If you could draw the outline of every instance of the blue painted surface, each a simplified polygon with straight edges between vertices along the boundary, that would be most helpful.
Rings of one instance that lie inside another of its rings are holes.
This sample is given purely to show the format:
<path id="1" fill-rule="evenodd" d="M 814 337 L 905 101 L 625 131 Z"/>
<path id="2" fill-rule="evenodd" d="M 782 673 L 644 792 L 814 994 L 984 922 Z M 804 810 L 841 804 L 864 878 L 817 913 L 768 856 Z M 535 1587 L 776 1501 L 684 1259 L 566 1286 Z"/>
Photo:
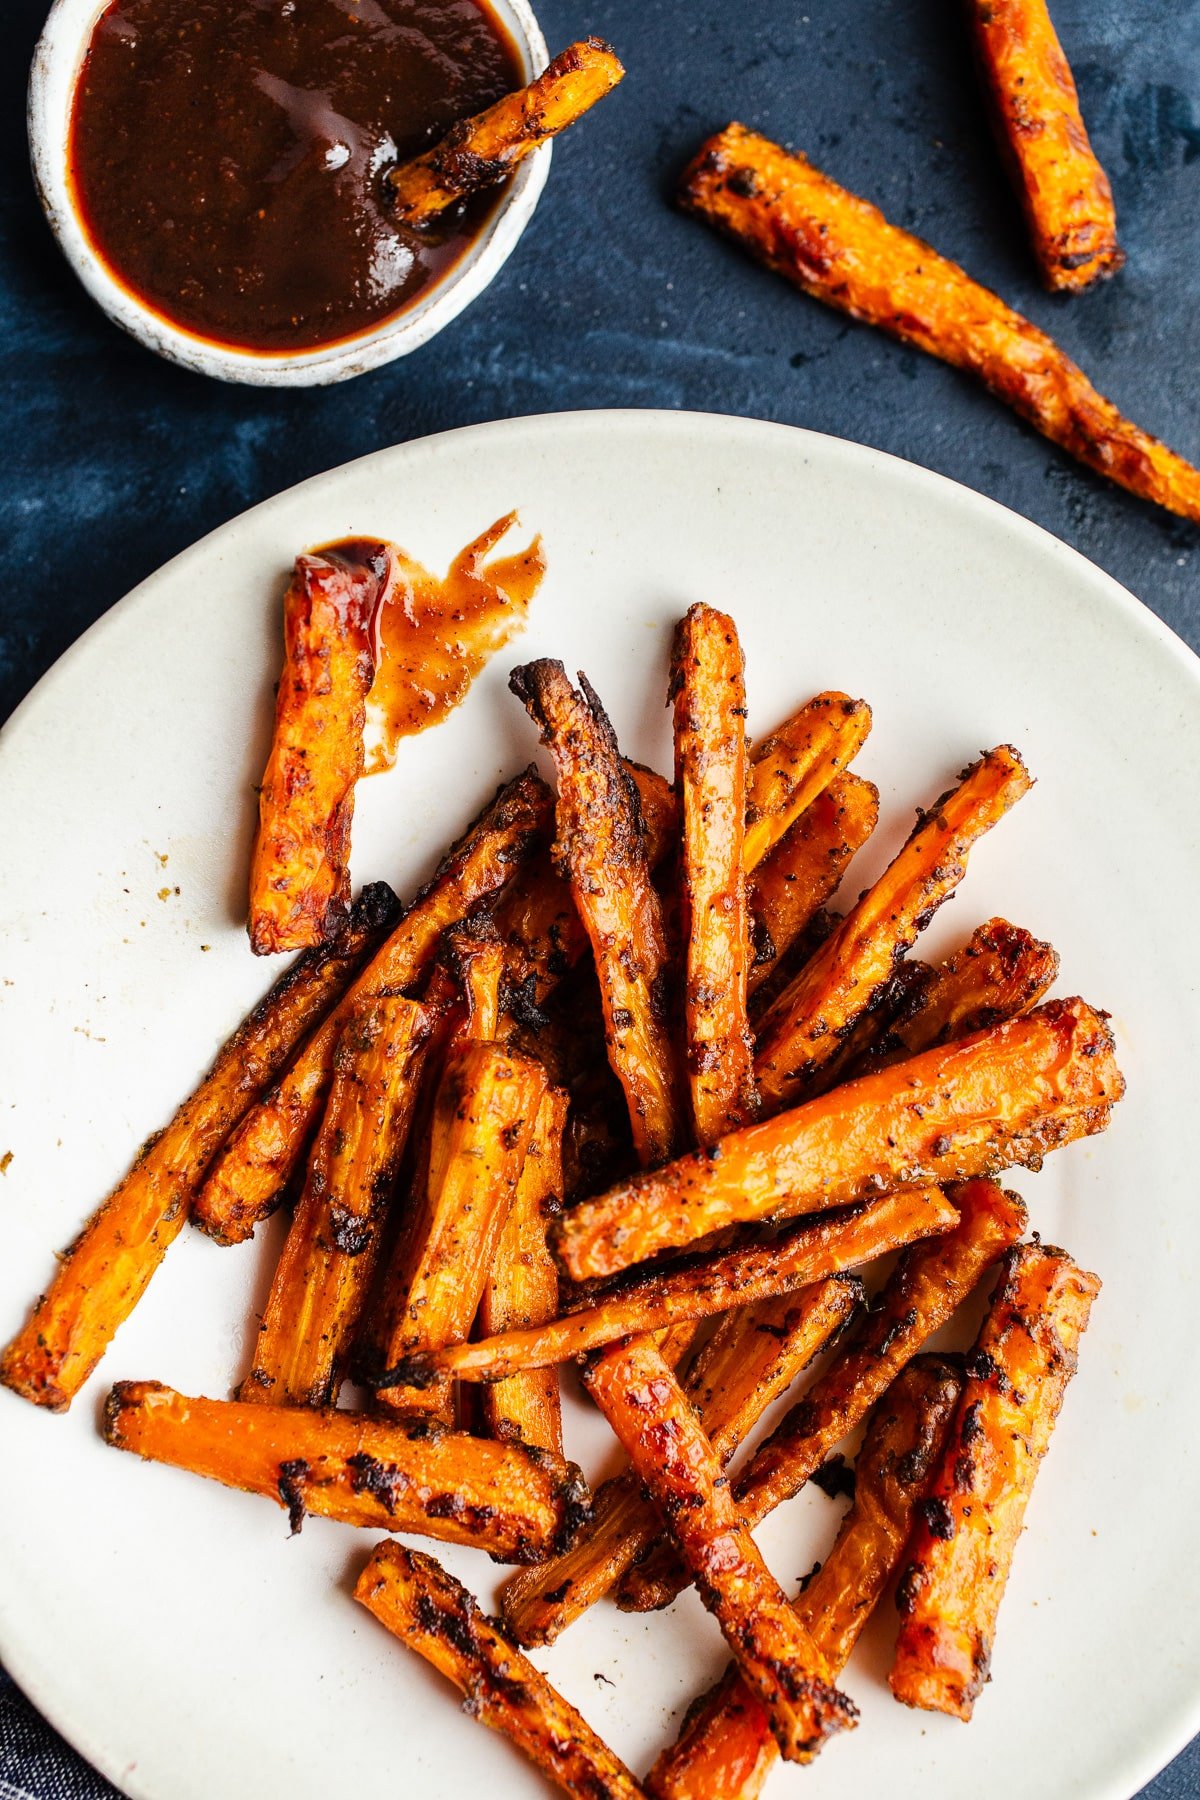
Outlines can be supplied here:
<path id="1" fill-rule="evenodd" d="M 953 476 L 1036 520 L 1114 574 L 1192 644 L 1200 646 L 1200 534 L 1081 471 L 958 375 L 795 295 L 668 205 L 672 179 L 701 136 L 734 116 L 804 148 L 834 176 L 952 255 L 1055 335 L 1114 401 L 1185 454 L 1200 460 L 1194 338 L 1200 307 L 1200 0 L 1053 0 L 1056 22 L 1076 72 L 1092 137 L 1113 181 L 1129 268 L 1114 282 L 1076 300 L 1043 294 L 984 126 L 962 33 L 946 0 L 589 0 L 538 0 L 539 14 L 553 48 L 588 30 L 609 35 L 629 64 L 627 83 L 558 149 L 542 206 L 512 260 L 487 295 L 422 353 L 337 389 L 272 393 L 218 386 L 159 362 L 107 323 L 73 282 L 40 216 L 24 164 L 23 77 L 45 0 L 7 0 L 0 77 L 0 389 L 4 410 L 0 524 L 5 576 L 0 605 L 0 718 L 91 620 L 166 559 L 241 510 L 302 478 L 378 447 L 478 420 L 574 407 L 681 406 L 785 420 L 872 444 Z M 1200 1795 L 1200 1746 L 1195 1745 L 1146 1792 L 1161 1800 Z"/>

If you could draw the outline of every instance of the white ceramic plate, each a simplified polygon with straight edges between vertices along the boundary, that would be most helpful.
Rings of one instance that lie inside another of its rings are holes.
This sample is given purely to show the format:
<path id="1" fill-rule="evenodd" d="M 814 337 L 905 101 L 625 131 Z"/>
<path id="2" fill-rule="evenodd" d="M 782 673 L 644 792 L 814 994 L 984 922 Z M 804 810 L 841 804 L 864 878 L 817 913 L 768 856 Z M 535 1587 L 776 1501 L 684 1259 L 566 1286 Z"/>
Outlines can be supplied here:
<path id="1" fill-rule="evenodd" d="M 776 1774 L 779 1795 L 888 1794 L 892 1800 L 1125 1800 L 1200 1727 L 1197 1572 L 1200 1236 L 1195 1048 L 1200 1039 L 1194 906 L 1200 883 L 1195 781 L 1200 762 L 1200 665 L 1149 613 L 1084 560 L 1018 518 L 943 479 L 849 444 L 769 425 L 698 416 L 611 413 L 536 419 L 474 429 L 376 455 L 272 500 L 178 558 L 90 631 L 21 708 L 0 743 L 0 1007 L 0 1156 L 0 1336 L 16 1326 L 63 1245 L 268 981 L 240 926 L 254 792 L 266 751 L 282 580 L 298 547 L 348 532 L 389 534 L 435 567 L 514 504 L 546 539 L 550 571 L 523 639 L 494 663 L 448 723 L 404 746 L 396 769 L 359 792 L 354 873 L 411 890 L 497 782 L 532 754 L 533 732 L 504 684 L 512 662 L 548 652 L 590 672 L 630 752 L 666 766 L 664 679 L 670 622 L 697 597 L 732 609 L 746 643 L 752 729 L 765 731 L 800 698 L 835 685 L 871 699 L 876 725 L 860 765 L 882 787 L 885 818 L 854 879 L 875 871 L 913 817 L 984 745 L 1014 740 L 1039 778 L 1034 792 L 974 853 L 969 877 L 928 937 L 935 952 L 997 910 L 1053 940 L 1064 956 L 1061 985 L 1111 1009 L 1130 1090 L 1110 1132 L 1016 1178 L 1038 1229 L 1101 1273 L 1105 1284 L 1015 1561 L 989 1687 L 970 1727 L 898 1708 L 883 1687 L 893 1617 L 877 1618 L 845 1676 L 863 1722 L 810 1770 Z M 185 1235 L 69 1417 L 49 1417 L 0 1392 L 0 1654 L 35 1701 L 119 1785 L 144 1800 L 298 1800 L 384 1788 L 433 1800 L 534 1795 L 540 1782 L 503 1742 L 461 1719 L 448 1689 L 347 1598 L 372 1538 L 316 1520 L 294 1541 L 273 1506 L 106 1449 L 96 1433 L 102 1395 L 116 1377 L 158 1377 L 190 1393 L 223 1394 L 244 1372 L 249 1323 L 268 1279 L 278 1226 L 239 1251 Z M 646 1767 L 692 1695 L 724 1662 L 718 1632 L 691 1595 L 669 1614 L 630 1619 L 601 1606 L 537 1660 L 636 1770 Z M 774 1570 L 789 1586 L 829 1544 L 838 1509 L 814 1491 L 772 1518 L 762 1538 Z M 603 1428 L 575 1410 L 571 1443 L 595 1472 L 606 1456 Z M 470 1552 L 445 1560 L 489 1599 L 496 1571 Z"/>

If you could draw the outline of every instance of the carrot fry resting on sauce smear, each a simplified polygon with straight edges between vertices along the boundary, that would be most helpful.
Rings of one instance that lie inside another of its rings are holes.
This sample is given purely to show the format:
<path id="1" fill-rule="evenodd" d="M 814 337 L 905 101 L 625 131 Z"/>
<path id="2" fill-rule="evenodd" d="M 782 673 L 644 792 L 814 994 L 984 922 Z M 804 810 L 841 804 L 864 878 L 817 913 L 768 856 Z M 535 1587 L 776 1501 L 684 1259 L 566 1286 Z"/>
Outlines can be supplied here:
<path id="1" fill-rule="evenodd" d="M 393 555 L 384 542 L 348 542 L 298 557 L 284 603 L 284 664 L 278 687 L 272 747 L 259 792 L 259 820 L 251 865 L 248 927 L 252 951 L 259 955 L 306 948 L 328 941 L 347 916 L 350 898 L 350 835 L 355 786 L 364 769 L 365 700 L 375 676 L 376 619 L 394 579 Z"/>
<path id="2" fill-rule="evenodd" d="M 877 209 L 834 183 L 807 160 L 734 123 L 705 143 L 680 182 L 680 203 L 743 245 L 750 253 L 810 295 L 974 375 L 1037 430 L 1088 467 L 1135 494 L 1194 521 L 1200 521 L 1200 471 L 1119 414 L 1050 337 L 919 239 L 889 223 Z"/>
<path id="3" fill-rule="evenodd" d="M 331 1075 L 337 1041 L 356 1005 L 365 997 L 406 991 L 430 967 L 445 931 L 459 922 L 478 901 L 504 887 L 548 839 L 553 801 L 544 783 L 531 768 L 504 786 L 463 838 L 451 848 L 432 881 L 411 903 L 396 927 L 335 1010 L 309 1040 L 284 1075 L 248 1113 L 210 1171 L 194 1205 L 195 1222 L 220 1242 L 241 1242 L 278 1205 L 316 1122 Z"/>
<path id="4" fill-rule="evenodd" d="M 1080 1269 L 1064 1251 L 1037 1243 L 1015 1246 L 1006 1257 L 1001 1278 L 967 1364 L 968 1375 L 943 1459 L 915 1533 L 897 1597 L 902 1620 L 890 1682 L 894 1696 L 906 1704 L 969 1719 L 989 1672 L 997 1616 L 1031 1492 L 1077 1362 L 1078 1345 L 1100 1286 L 1099 1278 Z"/>
<path id="5" fill-rule="evenodd" d="M 1044 0 L 967 0 L 981 77 L 990 106 L 996 137 L 1022 206 L 1044 282 L 1051 291 L 1077 291 L 1120 270 L 1126 259 L 1117 242 L 1115 210 L 1109 181 L 1092 148 L 1080 110 L 1076 85 Z"/>
<path id="6" fill-rule="evenodd" d="M 96 1366 L 118 1328 L 132 1312 L 169 1247 L 186 1224 L 198 1186 L 221 1145 L 321 1018 L 332 1009 L 395 921 L 399 903 L 385 883 L 365 887 L 353 905 L 348 925 L 332 944 L 305 952 L 287 969 L 223 1047 L 208 1074 L 163 1130 L 147 1141 L 133 1167 L 62 1255 L 50 1286 L 0 1358 L 0 1382 L 31 1401 L 57 1411 L 66 1409 Z"/>
<path id="7" fill-rule="evenodd" d="M 743 855 L 747 873 L 753 872 L 788 829 L 856 755 L 870 731 L 872 715 L 869 705 L 839 692 L 825 692 L 815 697 L 754 747 L 747 781 L 747 820 Z"/>
<path id="8" fill-rule="evenodd" d="M 585 1800 L 641 1800 L 642 1791 L 632 1775 L 575 1710 L 481 1610 L 472 1595 L 430 1557 L 390 1540 L 378 1545 L 355 1585 L 354 1596 L 392 1633 L 446 1676 L 464 1694 L 464 1708 L 477 1720 L 504 1735 L 565 1793 Z"/>
<path id="9" fill-rule="evenodd" d="M 432 150 L 388 172 L 386 179 L 396 218 L 410 227 L 421 227 L 464 196 L 505 181 L 525 157 L 572 124 L 616 86 L 625 72 L 613 49 L 599 37 L 589 37 L 562 50 L 529 86 L 509 95 L 482 113 L 458 122 Z"/>

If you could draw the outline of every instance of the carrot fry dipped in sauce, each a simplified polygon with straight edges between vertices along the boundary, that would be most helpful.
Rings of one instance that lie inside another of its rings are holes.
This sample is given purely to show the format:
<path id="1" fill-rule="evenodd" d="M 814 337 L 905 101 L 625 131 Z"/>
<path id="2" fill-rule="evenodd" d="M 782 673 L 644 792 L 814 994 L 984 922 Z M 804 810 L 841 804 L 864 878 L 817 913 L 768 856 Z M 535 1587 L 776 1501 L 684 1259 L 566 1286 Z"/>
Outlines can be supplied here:
<path id="1" fill-rule="evenodd" d="M 410 1532 L 483 1549 L 500 1562 L 526 1562 L 554 1554 L 572 1541 L 588 1513 L 588 1492 L 577 1467 L 554 1456 L 446 1430 L 430 1420 L 388 1420 L 350 1412 L 186 1397 L 157 1382 L 120 1382 L 113 1389 L 106 1404 L 104 1430 L 108 1444 L 272 1500 L 288 1509 L 294 1532 L 308 1513 L 367 1528 Z"/>
<path id="2" fill-rule="evenodd" d="M 907 1704 L 968 1719 L 989 1674 L 997 1617 L 1033 1485 L 1077 1362 L 1078 1345 L 1100 1286 L 1099 1278 L 1078 1268 L 1064 1251 L 1035 1243 L 1012 1248 L 967 1365 L 967 1379 L 942 1463 L 917 1526 L 897 1598 L 902 1620 L 890 1682 L 894 1696 Z"/>
<path id="3" fill-rule="evenodd" d="M 311 1157 L 307 1179 L 278 1262 L 254 1350 L 253 1368 L 240 1389 L 240 1398 L 316 1407 L 333 1401 L 346 1368 L 376 1266 L 380 1235 L 405 1145 L 429 1036 L 427 1017 L 417 1003 L 399 998 L 381 998 L 365 1002 L 345 1029 L 337 1050 L 330 1094 Z"/>
<path id="4" fill-rule="evenodd" d="M 446 930 L 457 924 L 479 900 L 502 889 L 547 840 L 553 803 L 545 785 L 531 768 L 504 786 L 466 834 L 449 850 L 432 881 L 412 901 L 396 926 L 337 1007 L 308 1041 L 282 1077 L 248 1113 L 211 1168 L 195 1201 L 195 1221 L 219 1242 L 241 1242 L 277 1206 L 319 1115 L 331 1076 L 336 1043 L 354 1009 L 364 997 L 405 992 L 428 970 Z"/>
<path id="5" fill-rule="evenodd" d="M 613 49 L 598 37 L 578 41 L 557 55 L 529 86 L 501 99 L 484 112 L 458 122 L 432 150 L 389 171 L 386 179 L 396 218 L 412 228 L 424 225 L 451 205 L 474 192 L 503 182 L 529 154 L 569 126 L 614 88 L 625 72 Z"/>
<path id="6" fill-rule="evenodd" d="M 552 1238 L 564 1269 L 576 1282 L 606 1277 L 669 1248 L 686 1244 L 737 1223 L 791 1217 L 824 1207 L 848 1205 L 905 1183 L 965 1180 L 1020 1164 L 1037 1165 L 1049 1150 L 1104 1129 L 1123 1088 L 1106 1019 L 1078 998 L 1044 1003 L 1035 1012 L 859 1079 L 777 1117 L 745 1128 L 723 1140 L 717 1156 L 697 1152 L 655 1172 L 638 1174 L 595 1199 L 582 1202 L 556 1222 Z"/>
<path id="7" fill-rule="evenodd" d="M 355 1585 L 354 1596 L 399 1640 L 434 1666 L 464 1694 L 464 1707 L 472 1717 L 505 1736 L 563 1791 L 582 1800 L 641 1800 L 642 1791 L 632 1775 L 575 1710 L 482 1611 L 471 1594 L 430 1557 L 391 1540 L 378 1545 Z"/>
<path id="8" fill-rule="evenodd" d="M 585 1368 L 584 1383 L 624 1446 L 633 1468 L 664 1515 L 695 1578 L 704 1603 L 718 1621 L 747 1684 L 762 1703 L 782 1753 L 789 1761 L 810 1762 L 828 1736 L 856 1724 L 856 1708 L 832 1686 L 828 1664 L 767 1568 L 749 1532 L 736 1511 L 721 1465 L 676 1377 L 650 1338 L 628 1347 L 620 1367 L 603 1358 Z"/>
<path id="9" fill-rule="evenodd" d="M 250 872 L 249 936 L 255 955 L 302 949 L 326 942 L 346 918 L 350 897 L 350 836 L 355 787 L 364 769 L 365 702 L 376 673 L 376 618 L 395 578 L 393 553 L 385 543 L 348 542 L 298 557 L 284 603 L 284 665 L 278 686 L 272 747 L 259 792 L 259 819 Z"/>
<path id="10" fill-rule="evenodd" d="M 308 1034 L 337 1003 L 397 918 L 398 904 L 390 888 L 381 882 L 362 889 L 346 927 L 331 944 L 302 953 L 225 1044 L 207 1075 L 162 1131 L 148 1140 L 133 1167 L 61 1257 L 51 1284 L 0 1358 L 0 1382 L 27 1399 L 54 1410 L 65 1410 L 96 1366 L 118 1328 L 132 1312 L 170 1246 L 186 1223 L 201 1181 L 223 1143 Z"/>
<path id="11" fill-rule="evenodd" d="M 828 1556 L 793 1605 L 835 1677 L 842 1671 L 903 1552 L 913 1517 L 944 1445 L 961 1385 L 959 1372 L 939 1358 L 928 1356 L 911 1365 L 877 1404 L 856 1462 L 854 1500 Z M 756 1800 L 779 1754 L 764 1707 L 733 1664 L 720 1682 L 689 1709 L 676 1744 L 659 1756 L 644 1785 L 655 1800 Z"/>
<path id="12" fill-rule="evenodd" d="M 980 74 L 990 106 L 996 138 L 1022 206 L 1045 285 L 1053 291 L 1078 291 L 1119 271 L 1126 260 L 1117 240 L 1115 211 L 1110 183 L 1092 148 L 1080 110 L 1076 84 L 1044 0 L 966 0 Z"/>
<path id="13" fill-rule="evenodd" d="M 773 1111 L 804 1098 L 855 1023 L 883 991 L 899 959 L 964 877 L 970 849 L 1033 784 L 1017 752 L 1001 745 L 966 771 L 959 785 L 922 814 L 908 840 L 886 870 L 759 1020 L 755 1070 L 764 1106 Z"/>
<path id="14" fill-rule="evenodd" d="M 1088 467 L 1135 494 L 1200 523 L 1200 471 L 1122 416 L 1050 337 L 922 241 L 889 223 L 876 208 L 834 183 L 807 160 L 734 123 L 706 143 L 681 180 L 680 203 L 743 245 L 750 253 L 810 295 L 974 375 L 1038 431 Z"/>

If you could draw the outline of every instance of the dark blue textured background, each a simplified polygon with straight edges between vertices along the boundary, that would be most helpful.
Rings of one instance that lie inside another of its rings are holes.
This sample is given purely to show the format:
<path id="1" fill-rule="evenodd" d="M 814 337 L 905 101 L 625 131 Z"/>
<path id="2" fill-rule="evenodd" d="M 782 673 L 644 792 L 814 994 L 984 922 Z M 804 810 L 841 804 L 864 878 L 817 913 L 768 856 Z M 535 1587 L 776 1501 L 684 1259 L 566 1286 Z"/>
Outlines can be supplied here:
<path id="1" fill-rule="evenodd" d="M 422 353 L 338 388 L 287 393 L 221 387 L 161 363 L 109 325 L 74 283 L 39 214 L 25 167 L 22 85 L 46 0 L 7 0 L 0 81 L 0 371 L 4 447 L 0 507 L 5 579 L 0 604 L 0 719 L 85 626 L 143 576 L 212 527 L 297 480 L 384 445 L 478 420 L 574 407 L 676 406 L 782 419 L 876 445 L 957 478 L 1040 522 L 1115 575 L 1196 647 L 1200 642 L 1200 533 L 1082 472 L 959 376 L 797 296 L 668 206 L 672 177 L 702 136 L 734 116 L 802 147 L 831 174 L 952 255 L 1053 333 L 1118 405 L 1185 454 L 1200 458 L 1194 343 L 1200 311 L 1200 0 L 1051 0 L 1094 142 L 1113 182 L 1129 265 L 1119 279 L 1080 299 L 1049 298 L 1036 285 L 1020 224 L 984 128 L 961 28 L 946 0 L 537 0 L 552 50 L 588 30 L 611 37 L 630 69 L 625 85 L 557 149 L 546 195 L 515 255 L 489 292 Z M 39 1762 L 13 1692 L 0 1680 L 0 1784 L 55 1800 L 101 1791 L 52 1756 Z M 1157 1800 L 1200 1795 L 1200 1742 L 1146 1791 Z"/>

